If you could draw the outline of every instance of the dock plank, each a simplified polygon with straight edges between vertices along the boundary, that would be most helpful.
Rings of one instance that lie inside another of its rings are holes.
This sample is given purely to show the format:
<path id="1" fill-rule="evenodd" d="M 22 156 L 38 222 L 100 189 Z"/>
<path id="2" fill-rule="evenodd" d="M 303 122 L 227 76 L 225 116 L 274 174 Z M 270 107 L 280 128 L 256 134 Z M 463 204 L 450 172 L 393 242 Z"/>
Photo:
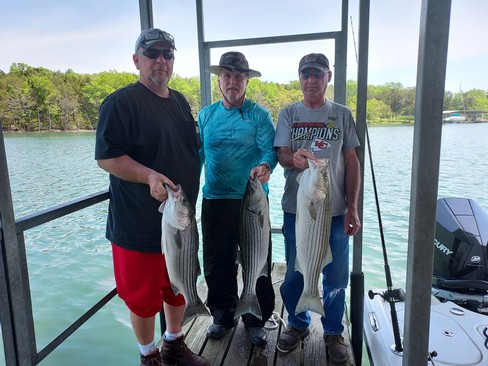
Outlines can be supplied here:
<path id="1" fill-rule="evenodd" d="M 264 347 L 255 347 L 250 340 L 249 332 L 245 328 L 241 319 L 236 327 L 229 330 L 221 340 L 211 340 L 206 337 L 206 332 L 212 321 L 212 317 L 206 316 L 199 317 L 191 321 L 183 327 L 186 343 L 190 349 L 206 358 L 212 366 L 313 366 L 317 365 L 326 366 L 355 366 L 353 354 L 351 347 L 348 362 L 341 364 L 335 364 L 328 359 L 319 314 L 311 313 L 312 319 L 310 335 L 304 339 L 299 347 L 288 353 L 283 353 L 277 350 L 276 346 L 281 332 L 286 325 L 287 313 L 282 301 L 279 289 L 284 278 L 287 266 L 283 263 L 274 263 L 272 273 L 273 287 L 275 291 L 275 312 L 272 318 L 267 322 L 265 327 L 268 335 L 268 344 Z M 346 342 L 350 345 L 349 322 L 346 311 L 343 320 L 345 327 L 343 335 Z M 207 287 L 204 279 L 198 286 L 198 294 L 204 302 L 207 296 Z M 242 277 L 238 276 L 240 292 L 242 288 Z M 162 340 L 157 345 L 161 346 Z"/>

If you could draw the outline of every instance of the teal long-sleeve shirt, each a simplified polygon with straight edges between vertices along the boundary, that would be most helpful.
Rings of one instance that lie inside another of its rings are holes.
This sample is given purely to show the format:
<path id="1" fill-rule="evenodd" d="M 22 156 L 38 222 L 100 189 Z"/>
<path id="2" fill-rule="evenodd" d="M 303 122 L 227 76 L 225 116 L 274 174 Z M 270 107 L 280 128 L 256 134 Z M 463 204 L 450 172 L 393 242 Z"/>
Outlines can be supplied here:
<path id="1" fill-rule="evenodd" d="M 268 163 L 270 167 L 270 173 L 276 167 L 277 161 L 276 151 L 273 147 L 275 131 L 270 114 L 267 110 L 253 101 L 246 99 L 241 107 L 242 115 L 239 108 L 226 108 L 220 101 L 206 107 L 201 110 L 198 117 L 198 123 L 201 141 L 200 154 L 200 160 L 205 173 L 205 182 L 203 188 L 203 197 L 209 199 L 242 199 L 251 169 L 263 163 Z M 268 194 L 268 188 L 266 183 L 263 188 Z"/>

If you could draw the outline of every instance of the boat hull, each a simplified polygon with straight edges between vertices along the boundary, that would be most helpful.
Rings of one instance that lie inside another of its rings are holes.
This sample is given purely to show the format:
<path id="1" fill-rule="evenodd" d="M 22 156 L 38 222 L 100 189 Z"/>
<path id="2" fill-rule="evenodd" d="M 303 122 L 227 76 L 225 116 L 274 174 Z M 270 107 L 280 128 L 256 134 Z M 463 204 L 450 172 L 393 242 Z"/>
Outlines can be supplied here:
<path id="1" fill-rule="evenodd" d="M 450 301 L 441 302 L 432 296 L 430 319 L 429 342 L 428 350 L 437 354 L 433 359 L 436 366 L 488 365 L 488 350 L 484 345 L 488 338 L 484 333 L 488 334 L 488 316 L 465 309 Z M 365 295 L 364 310 L 364 337 L 371 365 L 376 366 L 401 366 L 403 357 L 395 351 L 390 311 L 390 305 L 381 296 L 377 295 L 372 299 Z M 405 302 L 397 302 L 395 305 L 398 316 L 400 333 L 403 338 Z M 381 289 L 373 292 L 381 293 Z"/>

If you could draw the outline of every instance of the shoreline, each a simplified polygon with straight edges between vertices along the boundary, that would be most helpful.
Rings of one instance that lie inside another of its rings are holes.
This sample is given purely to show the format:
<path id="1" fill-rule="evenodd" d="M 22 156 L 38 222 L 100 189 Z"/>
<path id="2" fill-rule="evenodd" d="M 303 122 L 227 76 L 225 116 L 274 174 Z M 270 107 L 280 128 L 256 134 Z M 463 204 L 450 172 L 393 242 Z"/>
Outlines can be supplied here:
<path id="1" fill-rule="evenodd" d="M 96 132 L 96 129 L 81 129 L 65 130 L 53 129 L 51 130 L 41 130 L 33 131 L 15 130 L 17 131 L 9 130 L 2 130 L 3 134 L 11 134 L 34 133 L 85 133 Z M 399 122 L 391 123 L 374 122 L 366 124 L 370 127 L 395 127 L 414 126 L 414 122 Z M 488 120 L 482 120 L 478 121 L 453 122 L 442 122 L 443 125 L 458 124 L 477 124 L 488 123 Z"/>
<path id="2" fill-rule="evenodd" d="M 32 131 L 18 130 L 14 131 L 10 130 L 2 130 L 3 134 L 12 134 L 31 133 L 41 133 L 39 134 L 46 133 L 81 133 L 96 132 L 96 129 L 86 129 L 66 130 L 62 130 L 54 129 L 52 130 L 42 130 Z"/>

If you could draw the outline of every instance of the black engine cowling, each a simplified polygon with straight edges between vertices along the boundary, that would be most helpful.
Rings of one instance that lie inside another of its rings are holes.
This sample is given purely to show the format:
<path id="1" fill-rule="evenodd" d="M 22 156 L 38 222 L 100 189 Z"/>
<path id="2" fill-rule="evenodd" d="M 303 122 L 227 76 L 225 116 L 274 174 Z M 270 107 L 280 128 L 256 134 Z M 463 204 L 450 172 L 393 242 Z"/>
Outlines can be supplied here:
<path id="1" fill-rule="evenodd" d="M 481 208 L 474 200 L 463 198 L 442 198 L 437 201 L 436 230 L 434 245 L 433 287 L 448 289 L 460 292 L 469 293 L 486 293 L 488 289 L 488 213 Z"/>

